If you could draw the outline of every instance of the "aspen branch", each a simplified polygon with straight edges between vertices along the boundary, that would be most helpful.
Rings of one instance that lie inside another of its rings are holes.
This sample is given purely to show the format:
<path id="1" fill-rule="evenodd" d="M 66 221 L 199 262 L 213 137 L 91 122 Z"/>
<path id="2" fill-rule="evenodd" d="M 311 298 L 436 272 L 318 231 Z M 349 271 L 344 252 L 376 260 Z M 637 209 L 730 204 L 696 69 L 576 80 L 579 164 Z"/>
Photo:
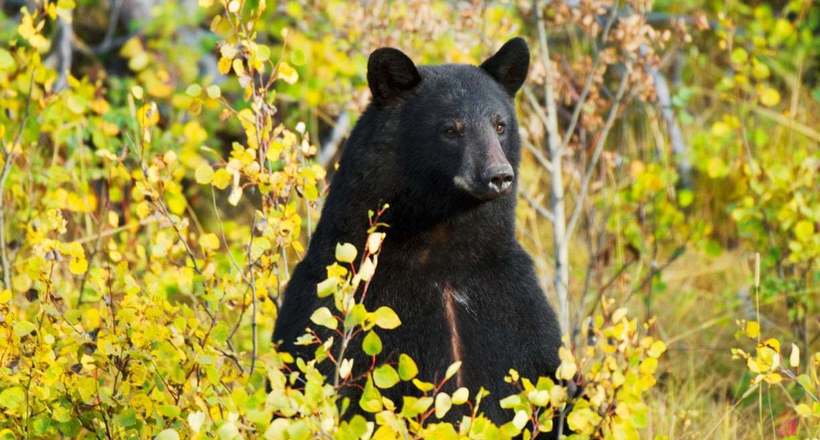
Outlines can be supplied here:
<path id="1" fill-rule="evenodd" d="M 538 149 L 530 142 L 524 139 L 523 143 L 524 147 L 530 152 L 539 164 L 548 172 L 552 172 L 552 165 L 539 149 Z"/>
<path id="2" fill-rule="evenodd" d="M 553 226 L 553 241 L 555 257 L 555 270 L 553 284 L 557 296 L 559 321 L 562 333 L 568 337 L 570 333 L 568 288 L 569 274 L 568 242 L 565 238 L 566 234 L 566 225 L 563 176 L 562 167 L 563 143 L 559 132 L 557 120 L 557 110 L 553 88 L 554 78 L 549 53 L 548 39 L 544 23 L 543 10 L 544 0 L 536 0 L 533 5 L 536 12 L 536 16 L 540 58 L 546 73 L 544 88 L 546 113 L 538 112 L 547 133 L 547 144 L 550 154 L 552 169 L 550 196 L 551 212 L 554 217 Z M 534 97 L 529 94 L 527 98 L 534 102 Z M 540 109 L 536 104 L 533 108 Z"/>
<path id="3" fill-rule="evenodd" d="M 530 194 L 526 191 L 522 189 L 517 190 L 519 193 L 537 213 L 551 222 L 555 221 L 553 214 Z"/>
<path id="4" fill-rule="evenodd" d="M 677 170 L 684 188 L 690 187 L 692 182 L 692 166 L 688 148 L 677 120 L 673 111 L 668 83 L 663 74 L 655 66 L 647 65 L 646 69 L 647 73 L 652 78 L 655 88 L 657 103 L 666 126 L 672 151 L 675 158 Z M 648 49 L 644 43 L 639 50 L 641 54 L 647 53 Z"/>
<path id="5" fill-rule="evenodd" d="M 338 151 L 344 138 L 348 132 L 350 124 L 350 117 L 349 113 L 346 109 L 338 117 L 335 123 L 329 138 L 327 140 L 322 146 L 318 159 L 319 163 L 325 168 L 330 165 L 331 161 Z"/>
<path id="6" fill-rule="evenodd" d="M 613 125 L 622 102 L 626 89 L 630 67 L 627 65 L 622 77 L 616 96 L 611 107 L 604 126 L 598 136 L 593 153 L 581 182 L 579 190 L 580 192 L 567 227 L 565 239 L 568 243 L 572 235 L 576 226 L 585 202 L 589 189 L 591 178 L 594 172 L 608 137 L 609 132 Z"/>
<path id="7" fill-rule="evenodd" d="M 576 128 L 580 115 L 593 83 L 595 75 L 595 72 L 601 63 L 600 50 L 596 50 L 592 67 L 586 79 L 584 86 L 573 111 L 569 124 L 565 133 L 566 135 L 562 144 L 562 149 L 565 149 L 568 145 Z M 600 43 L 605 44 L 608 38 L 609 32 L 617 16 L 618 9 L 613 7 L 607 20 Z"/>
<path id="8" fill-rule="evenodd" d="M 57 80 L 55 81 L 53 91 L 58 92 L 67 87 L 67 79 L 71 69 L 73 52 L 72 40 L 73 38 L 73 30 L 70 21 L 60 16 L 57 21 L 58 33 L 56 41 L 55 54 L 57 61 L 57 71 L 59 72 Z"/>

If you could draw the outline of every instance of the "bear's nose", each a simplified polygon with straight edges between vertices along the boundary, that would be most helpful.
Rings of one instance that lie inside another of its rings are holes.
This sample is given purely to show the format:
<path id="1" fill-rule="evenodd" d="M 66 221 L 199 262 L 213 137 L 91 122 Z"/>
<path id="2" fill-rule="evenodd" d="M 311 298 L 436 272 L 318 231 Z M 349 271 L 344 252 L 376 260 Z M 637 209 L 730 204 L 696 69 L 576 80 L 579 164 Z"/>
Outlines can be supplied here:
<path id="1" fill-rule="evenodd" d="M 492 193 L 500 194 L 506 191 L 511 187 L 514 177 L 514 173 L 511 165 L 507 163 L 503 164 L 495 165 L 488 168 L 485 173 L 485 180 L 490 188 L 488 188 Z"/>

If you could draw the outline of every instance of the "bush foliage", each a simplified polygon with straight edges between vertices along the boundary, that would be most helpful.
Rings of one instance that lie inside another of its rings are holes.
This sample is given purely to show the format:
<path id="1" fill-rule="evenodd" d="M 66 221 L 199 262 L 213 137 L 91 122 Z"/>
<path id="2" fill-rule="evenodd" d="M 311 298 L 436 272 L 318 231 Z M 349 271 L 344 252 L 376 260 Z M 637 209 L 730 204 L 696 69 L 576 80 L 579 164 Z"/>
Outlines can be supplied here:
<path id="1" fill-rule="evenodd" d="M 570 438 L 817 437 L 820 418 L 817 335 L 820 222 L 817 56 L 820 10 L 810 1 L 793 0 L 776 6 L 749 2 L 567 2 L 380 2 L 227 0 L 190 2 L 41 0 L 0 2 L 0 314 L 0 437 L 5 438 L 405 438 L 527 438 L 567 424 Z M 363 303 L 388 226 L 378 220 L 387 207 L 373 206 L 367 243 L 341 243 L 316 294 L 334 297 L 335 309 L 319 308 L 310 320 L 343 342 L 338 354 L 310 328 L 299 343 L 316 347 L 314 359 L 295 359 L 269 341 L 289 269 L 301 258 L 315 224 L 339 140 L 366 104 L 365 63 L 370 49 L 395 44 L 429 62 L 477 62 L 513 34 L 527 35 L 535 52 L 528 86 L 518 104 L 526 153 L 520 176 L 519 235 L 535 257 L 546 288 L 562 256 L 543 244 L 556 239 L 568 247 L 567 295 L 548 289 L 568 327 L 557 377 L 528 380 L 511 369 L 506 379 L 521 391 L 500 401 L 511 421 L 496 427 L 477 410 L 486 390 L 440 391 L 461 365 L 453 364 L 441 379 L 419 377 L 415 361 L 404 354 L 396 364 L 375 364 L 383 333 L 402 324 L 387 306 L 367 311 Z M 351 350 L 362 350 L 375 360 L 363 377 L 351 377 Z M 400 382 L 412 382 L 419 392 L 394 403 L 380 394 Z M 547 154 L 554 127 L 564 131 L 558 156 Z M 566 213 L 555 201 L 555 181 L 571 196 Z M 453 407 L 468 408 L 460 423 L 441 422 Z M 364 389 L 359 402 L 343 396 L 349 385 Z M 353 406 L 371 416 L 345 417 Z M 345 343 L 364 333 L 361 347 Z M 332 381 L 319 373 L 331 366 Z"/>

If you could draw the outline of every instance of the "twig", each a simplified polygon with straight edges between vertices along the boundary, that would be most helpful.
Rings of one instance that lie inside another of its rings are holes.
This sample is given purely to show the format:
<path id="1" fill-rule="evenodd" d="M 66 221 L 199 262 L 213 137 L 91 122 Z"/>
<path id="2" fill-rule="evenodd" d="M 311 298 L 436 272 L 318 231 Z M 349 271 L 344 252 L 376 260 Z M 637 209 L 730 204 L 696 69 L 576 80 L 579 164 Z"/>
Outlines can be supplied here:
<path id="1" fill-rule="evenodd" d="M 321 150 L 319 154 L 318 161 L 325 169 L 330 163 L 330 162 L 336 155 L 344 137 L 346 136 L 349 129 L 350 121 L 349 111 L 345 110 L 337 118 L 330 135 L 326 142 L 322 144 Z"/>
<path id="2" fill-rule="evenodd" d="M 661 115 L 665 122 L 672 151 L 676 160 L 678 173 L 681 180 L 681 186 L 687 188 L 691 186 L 692 172 L 692 166 L 689 154 L 689 149 L 683 137 L 683 135 L 672 108 L 670 93 L 667 80 L 661 72 L 655 67 L 647 63 L 645 70 L 649 74 L 653 81 L 657 98 L 657 104 L 660 109 Z M 648 48 L 644 43 L 639 50 L 642 55 L 648 52 Z"/>
<path id="3" fill-rule="evenodd" d="M 25 110 L 13 142 L 7 148 L 4 144 L 2 149 L 3 157 L 3 167 L 0 173 L 0 261 L 2 259 L 4 287 L 10 290 L 12 281 L 11 266 L 7 252 L 7 248 L 5 234 L 5 218 L 6 208 L 4 202 L 4 189 L 13 164 L 16 158 L 14 151 L 15 147 L 19 144 L 23 131 L 29 117 L 33 86 L 33 79 L 34 73 L 32 69 L 29 80 L 28 94 L 26 102 Z"/>
<path id="4" fill-rule="evenodd" d="M 604 126 L 598 136 L 594 151 L 581 182 L 580 189 L 580 193 L 569 221 L 564 239 L 568 242 L 572 235 L 576 226 L 585 202 L 589 189 L 590 182 L 607 139 L 609 132 L 613 125 L 626 90 L 626 86 L 628 82 L 629 66 L 627 65 L 622 77 L 616 96 L 610 110 Z"/>
<path id="5" fill-rule="evenodd" d="M 249 285 L 252 297 L 252 314 L 251 319 L 252 341 L 252 347 L 250 373 L 252 375 L 254 371 L 255 367 L 257 351 L 257 295 L 255 283 L 255 272 L 253 268 L 254 264 L 252 252 L 252 247 L 254 236 L 256 221 L 255 222 L 256 212 L 254 211 L 251 222 L 252 228 L 247 248 L 248 272 L 249 270 L 251 279 Z"/>
<path id="6" fill-rule="evenodd" d="M 2 173 L 0 173 L 0 257 L 2 260 L 4 286 L 7 290 L 11 288 L 11 273 L 10 264 L 7 252 L 5 233 L 5 216 L 6 210 L 4 204 L 4 191 L 5 185 L 15 158 L 11 150 L 4 152 Z"/>
<path id="7" fill-rule="evenodd" d="M 93 52 L 98 55 L 106 52 L 113 47 L 113 39 L 119 20 L 124 0 L 111 0 L 111 10 L 109 16 L 109 20 L 105 36 L 101 43 L 92 49 Z"/>
<path id="8" fill-rule="evenodd" d="M 53 87 L 54 92 L 58 92 L 67 87 L 67 79 L 71 69 L 73 50 L 72 44 L 73 34 L 73 30 L 70 21 L 60 16 L 57 20 L 58 35 L 56 43 L 55 54 L 57 61 L 57 71 L 60 73 Z"/>
<path id="9" fill-rule="evenodd" d="M 525 139 L 523 142 L 524 147 L 529 151 L 540 165 L 547 171 L 551 173 L 552 169 L 552 165 L 542 152 L 535 147 L 532 143 Z"/>
<path id="10" fill-rule="evenodd" d="M 526 191 L 519 188 L 518 192 L 530 205 L 537 213 L 551 222 L 556 221 L 552 213 L 531 195 Z"/>
<path id="11" fill-rule="evenodd" d="M 599 55 L 600 50 L 596 50 L 592 67 L 586 79 L 584 86 L 573 111 L 570 122 L 565 133 L 565 137 L 562 146 L 562 150 L 568 146 L 574 132 L 582 110 L 589 92 L 591 89 L 595 76 L 595 72 L 602 61 Z M 612 7 L 603 32 L 601 41 L 605 44 L 609 34 L 610 29 L 616 18 L 618 9 L 617 7 Z"/>

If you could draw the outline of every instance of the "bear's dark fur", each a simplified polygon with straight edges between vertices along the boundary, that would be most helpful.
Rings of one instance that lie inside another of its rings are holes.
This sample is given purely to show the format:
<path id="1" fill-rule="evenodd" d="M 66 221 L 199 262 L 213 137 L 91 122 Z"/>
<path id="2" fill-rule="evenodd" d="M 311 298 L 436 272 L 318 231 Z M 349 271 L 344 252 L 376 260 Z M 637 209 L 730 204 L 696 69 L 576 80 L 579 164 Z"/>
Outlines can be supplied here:
<path id="1" fill-rule="evenodd" d="M 465 385 L 473 395 L 483 386 L 491 393 L 480 409 L 496 423 L 508 422 L 513 414 L 500 408 L 497 401 L 517 391 L 502 379 L 512 367 L 524 377 L 552 376 L 559 363 L 557 352 L 561 338 L 556 318 L 537 282 L 532 261 L 514 237 L 515 176 L 520 160 L 520 138 L 512 99 L 526 77 L 530 55 L 524 40 L 513 39 L 480 66 L 458 65 L 417 66 L 397 49 L 384 48 L 373 52 L 368 63 L 368 80 L 374 99 L 356 125 L 347 143 L 307 255 L 295 270 L 286 291 L 274 334 L 281 350 L 310 359 L 315 347 L 295 346 L 294 342 L 310 324 L 311 313 L 322 304 L 334 309 L 328 300 L 318 299 L 316 285 L 326 277 L 326 266 L 334 261 L 335 244 L 348 241 L 361 248 L 367 236 L 367 212 L 391 204 L 382 220 L 389 224 L 377 271 L 365 299 L 368 311 L 383 305 L 393 308 L 403 323 L 395 330 L 378 332 L 385 346 L 378 363 L 395 361 L 400 353 L 407 353 L 417 362 L 422 380 L 441 380 L 447 367 L 457 359 L 463 362 L 460 373 L 449 382 L 448 392 Z M 384 393 L 400 406 L 402 394 L 419 394 L 412 384 L 402 383 Z M 371 363 L 356 340 L 347 352 L 360 369 Z M 351 389 L 353 411 L 359 411 L 356 389 Z M 457 421 L 455 407 L 448 419 Z"/>

